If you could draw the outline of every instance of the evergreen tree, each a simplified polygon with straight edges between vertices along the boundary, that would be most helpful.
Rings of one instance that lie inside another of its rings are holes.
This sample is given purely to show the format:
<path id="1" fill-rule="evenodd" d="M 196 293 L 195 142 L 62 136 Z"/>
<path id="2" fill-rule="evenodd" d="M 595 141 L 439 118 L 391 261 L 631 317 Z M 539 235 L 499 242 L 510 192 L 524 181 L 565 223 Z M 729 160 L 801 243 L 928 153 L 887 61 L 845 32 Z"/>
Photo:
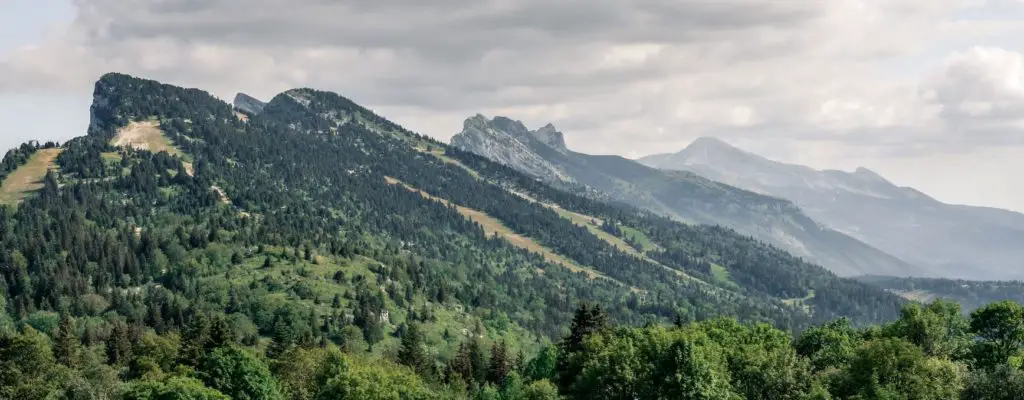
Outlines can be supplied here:
<path id="1" fill-rule="evenodd" d="M 496 385 L 501 384 L 509 373 L 511 369 L 511 363 L 508 356 L 508 350 L 507 345 L 503 339 L 494 343 L 492 346 L 490 361 L 487 372 L 487 381 Z"/>
<path id="2" fill-rule="evenodd" d="M 563 339 L 559 346 L 559 355 L 557 364 L 558 376 L 558 384 L 562 390 L 567 391 L 576 378 L 580 371 L 580 367 L 570 361 L 573 354 L 583 350 L 583 343 L 587 336 L 598 332 L 606 328 L 608 324 L 608 318 L 599 305 L 582 304 L 576 311 L 572 321 L 569 335 Z"/>
<path id="3" fill-rule="evenodd" d="M 453 382 L 457 378 L 468 383 L 473 382 L 474 378 L 473 364 L 471 358 L 469 346 L 468 347 L 465 341 L 459 344 L 459 348 L 454 357 L 448 362 L 447 369 L 447 377 L 449 382 Z"/>
<path id="4" fill-rule="evenodd" d="M 75 320 L 66 312 L 62 312 L 60 318 L 60 324 L 58 329 L 54 335 L 54 356 L 58 362 L 72 368 L 76 367 L 77 352 L 81 342 L 75 329 Z"/>
<path id="5" fill-rule="evenodd" d="M 398 354 L 398 363 L 408 366 L 422 375 L 427 375 L 429 371 L 429 362 L 428 357 L 423 347 L 424 343 L 423 335 L 418 324 L 412 323 L 407 325 L 407 328 L 401 337 L 401 342 Z"/>
<path id="6" fill-rule="evenodd" d="M 111 333 L 106 341 L 106 352 L 108 363 L 114 365 L 125 365 L 132 359 L 133 353 L 133 346 L 128 325 L 120 321 L 115 321 L 112 325 Z"/>
<path id="7" fill-rule="evenodd" d="M 294 331 L 289 323 L 283 318 L 279 317 L 274 325 L 273 335 L 271 344 L 267 348 L 267 357 L 274 358 L 279 357 L 291 349 L 294 345 L 296 340 Z"/>
<path id="8" fill-rule="evenodd" d="M 473 383 L 483 383 L 487 380 L 488 366 L 487 357 L 479 340 L 475 338 L 471 338 L 469 342 L 468 353 Z"/>

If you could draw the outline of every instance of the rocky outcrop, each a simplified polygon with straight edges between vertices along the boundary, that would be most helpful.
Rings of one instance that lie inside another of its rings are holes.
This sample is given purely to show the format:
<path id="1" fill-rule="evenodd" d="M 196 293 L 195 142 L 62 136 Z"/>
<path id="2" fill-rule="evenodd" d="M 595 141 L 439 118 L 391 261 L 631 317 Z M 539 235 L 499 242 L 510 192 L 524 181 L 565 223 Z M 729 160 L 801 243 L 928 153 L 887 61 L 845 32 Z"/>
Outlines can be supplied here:
<path id="1" fill-rule="evenodd" d="M 482 115 L 477 115 L 465 120 L 463 130 L 451 139 L 451 145 L 483 156 L 518 170 L 548 181 L 574 182 L 573 178 L 538 153 L 538 146 L 548 147 L 561 151 L 567 151 L 561 134 L 550 125 L 533 132 L 520 122 L 503 117 L 499 117 L 489 120 Z"/>
<path id="2" fill-rule="evenodd" d="M 262 111 L 266 104 L 266 103 L 244 93 L 238 93 L 233 100 L 233 107 L 249 115 L 257 115 Z"/>

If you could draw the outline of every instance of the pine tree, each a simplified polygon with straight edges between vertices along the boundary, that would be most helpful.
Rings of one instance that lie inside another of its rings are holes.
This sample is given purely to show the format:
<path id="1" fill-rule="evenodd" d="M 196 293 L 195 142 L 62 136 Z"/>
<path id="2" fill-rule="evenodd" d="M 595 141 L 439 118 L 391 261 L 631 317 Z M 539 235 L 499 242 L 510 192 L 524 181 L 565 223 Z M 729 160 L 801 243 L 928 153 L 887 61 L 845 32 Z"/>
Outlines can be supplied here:
<path id="1" fill-rule="evenodd" d="M 295 342 L 295 335 L 291 326 L 283 318 L 279 317 L 275 323 L 273 335 L 271 344 L 267 347 L 267 356 L 271 358 L 277 358 L 291 349 Z"/>
<path id="2" fill-rule="evenodd" d="M 492 383 L 497 385 L 504 381 L 505 378 L 510 371 L 511 364 L 508 355 L 507 343 L 502 339 L 501 341 L 495 342 L 492 346 L 490 362 L 487 373 L 487 380 Z"/>
<path id="3" fill-rule="evenodd" d="M 110 335 L 106 341 L 106 351 L 108 363 L 114 365 L 123 365 L 130 361 L 133 356 L 133 348 L 130 336 L 129 327 L 124 323 L 120 321 L 114 321 Z"/>
<path id="4" fill-rule="evenodd" d="M 599 305 L 591 306 L 583 303 L 577 310 L 574 315 L 569 334 L 559 345 L 559 356 L 557 361 L 558 383 L 563 391 L 567 392 L 581 370 L 581 366 L 573 365 L 570 360 L 573 354 L 583 350 L 583 343 L 587 336 L 608 328 L 608 318 Z"/>
<path id="5" fill-rule="evenodd" d="M 470 342 L 468 351 L 470 364 L 472 373 L 472 380 L 477 383 L 482 383 L 486 381 L 488 370 L 488 363 L 481 344 L 478 339 L 472 338 Z"/>
<path id="6" fill-rule="evenodd" d="M 429 371 L 429 364 L 426 352 L 423 347 L 424 343 L 424 339 L 422 333 L 418 324 L 412 323 L 407 326 L 401 338 L 401 342 L 398 354 L 398 359 L 399 363 L 410 367 L 422 375 L 426 375 Z"/>
<path id="7" fill-rule="evenodd" d="M 456 354 L 449 362 L 447 368 L 447 378 L 449 382 L 453 382 L 454 378 L 458 378 L 468 383 L 472 382 L 474 378 L 474 375 L 469 346 L 464 342 L 459 344 L 459 348 Z"/>
<path id="8" fill-rule="evenodd" d="M 194 366 L 202 357 L 206 351 L 207 344 L 210 340 L 210 322 L 205 314 L 196 314 L 182 332 L 181 345 L 181 349 L 179 353 L 179 358 L 183 364 Z"/>
<path id="9" fill-rule="evenodd" d="M 60 315 L 60 324 L 54 335 L 54 355 L 57 361 L 67 366 L 74 368 L 77 360 L 77 351 L 80 345 L 80 340 L 76 333 L 74 319 L 67 313 L 65 312 Z"/>
<path id="10" fill-rule="evenodd" d="M 209 340 L 204 347 L 206 351 L 211 351 L 216 348 L 228 346 L 235 342 L 235 336 L 230 326 L 224 317 L 219 315 L 211 319 L 209 334 Z"/>

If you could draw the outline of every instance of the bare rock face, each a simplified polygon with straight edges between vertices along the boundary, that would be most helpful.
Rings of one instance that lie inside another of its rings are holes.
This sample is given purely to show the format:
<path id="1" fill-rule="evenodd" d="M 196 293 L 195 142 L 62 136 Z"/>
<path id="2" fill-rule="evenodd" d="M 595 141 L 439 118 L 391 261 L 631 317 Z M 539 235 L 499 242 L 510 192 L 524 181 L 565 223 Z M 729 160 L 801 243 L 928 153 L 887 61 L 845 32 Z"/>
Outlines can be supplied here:
<path id="1" fill-rule="evenodd" d="M 466 151 L 472 152 L 547 181 L 555 181 L 570 182 L 575 181 L 557 166 L 538 154 L 538 146 L 548 146 L 560 151 L 567 151 L 561 133 L 554 131 L 553 125 L 536 131 L 531 131 L 520 122 L 503 117 L 496 117 L 490 120 L 482 115 L 476 115 L 465 120 L 463 130 L 451 139 L 451 145 Z M 557 147 L 548 143 L 554 143 Z"/>
<path id="2" fill-rule="evenodd" d="M 559 131 L 550 123 L 537 130 L 531 132 L 533 137 L 542 143 L 560 152 L 564 153 L 568 151 L 562 132 Z"/>
<path id="3" fill-rule="evenodd" d="M 233 106 L 237 109 L 245 113 L 252 115 L 258 114 L 262 111 L 266 104 L 266 103 L 244 93 L 238 93 L 233 100 Z"/>

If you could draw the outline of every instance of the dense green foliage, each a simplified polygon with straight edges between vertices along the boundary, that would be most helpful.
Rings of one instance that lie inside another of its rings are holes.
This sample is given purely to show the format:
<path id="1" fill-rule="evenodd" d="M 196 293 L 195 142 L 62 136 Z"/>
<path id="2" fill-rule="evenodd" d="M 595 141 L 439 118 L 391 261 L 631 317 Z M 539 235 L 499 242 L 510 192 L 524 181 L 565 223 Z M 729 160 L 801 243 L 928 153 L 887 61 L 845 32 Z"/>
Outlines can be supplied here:
<path id="1" fill-rule="evenodd" d="M 1015 302 L 992 303 L 965 317 L 955 303 L 939 302 L 924 306 L 908 305 L 894 323 L 855 330 L 843 319 L 812 328 L 797 337 L 764 324 L 742 324 L 730 318 L 669 326 L 658 324 L 641 328 L 611 325 L 600 307 L 583 306 L 576 311 L 568 334 L 555 346 L 546 347 L 530 360 L 510 358 L 504 343 L 499 341 L 487 352 L 476 339 L 468 339 L 446 368 L 437 371 L 408 365 L 416 339 L 403 340 L 403 351 L 396 357 L 406 366 L 345 351 L 333 345 L 297 345 L 268 358 L 239 342 L 236 332 L 205 315 L 191 320 L 180 338 L 175 332 L 159 335 L 149 329 L 129 335 L 123 360 L 105 359 L 102 354 L 122 345 L 114 334 L 101 343 L 89 344 L 76 333 L 71 341 L 61 340 L 63 328 L 48 336 L 25 324 L 21 331 L 0 333 L 0 398 L 247 399 L 499 399 L 503 400 L 578 399 L 926 399 L 998 400 L 1019 398 L 1024 382 L 1021 360 L 1024 349 L 1024 307 Z M 199 360 L 188 359 L 188 348 L 205 348 Z M 65 318 L 63 324 L 75 325 L 75 319 Z"/>
<path id="2" fill-rule="evenodd" d="M 899 299 L 867 285 L 840 278 L 818 266 L 806 262 L 772 246 L 741 235 L 721 226 L 688 225 L 619 204 L 608 204 L 552 188 L 502 165 L 492 163 L 481 157 L 450 147 L 446 153 L 486 177 L 570 210 L 612 221 L 639 231 L 663 248 L 648 254 L 664 265 L 683 271 L 706 282 L 715 282 L 710 262 L 724 264 L 733 279 L 743 287 L 745 294 L 777 299 L 802 298 L 812 292 L 816 295 L 807 301 L 817 312 L 813 320 L 821 322 L 841 316 L 849 317 L 861 322 L 879 322 L 894 318 L 899 307 Z M 691 320 L 706 318 L 713 315 L 713 311 L 693 307 L 686 316 Z M 623 237 L 621 229 L 609 229 Z"/>

